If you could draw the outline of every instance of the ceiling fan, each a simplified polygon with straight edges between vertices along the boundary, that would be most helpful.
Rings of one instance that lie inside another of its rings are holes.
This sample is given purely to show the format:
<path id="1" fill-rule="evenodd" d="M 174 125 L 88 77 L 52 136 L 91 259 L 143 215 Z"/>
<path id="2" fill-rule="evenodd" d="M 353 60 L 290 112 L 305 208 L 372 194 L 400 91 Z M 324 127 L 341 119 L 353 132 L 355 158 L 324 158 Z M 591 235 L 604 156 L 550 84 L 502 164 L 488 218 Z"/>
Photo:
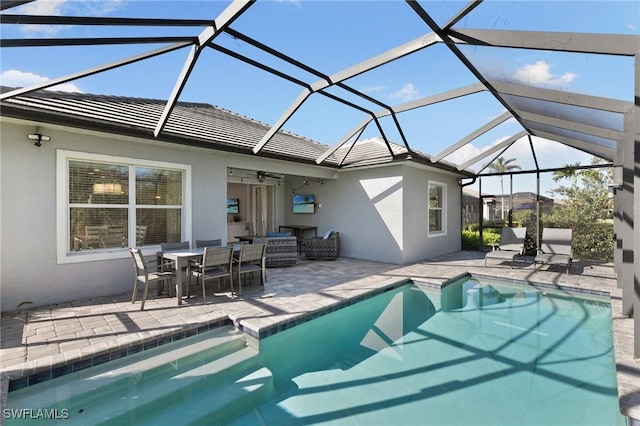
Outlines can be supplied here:
<path id="1" fill-rule="evenodd" d="M 280 179 L 281 175 L 268 173 L 263 171 L 257 171 L 255 176 L 258 181 L 258 182 L 262 183 L 263 182 L 268 178 L 273 179 Z"/>

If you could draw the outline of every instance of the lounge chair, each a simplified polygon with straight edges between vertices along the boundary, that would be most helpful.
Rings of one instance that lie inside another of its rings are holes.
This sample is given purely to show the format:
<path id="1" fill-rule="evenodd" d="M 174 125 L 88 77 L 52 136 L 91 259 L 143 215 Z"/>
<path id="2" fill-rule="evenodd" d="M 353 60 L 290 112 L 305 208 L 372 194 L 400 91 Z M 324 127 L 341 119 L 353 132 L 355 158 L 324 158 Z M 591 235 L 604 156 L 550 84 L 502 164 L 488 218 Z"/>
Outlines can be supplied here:
<path id="1" fill-rule="evenodd" d="M 509 227 L 503 227 L 501 233 L 500 244 L 492 251 L 487 253 L 485 257 L 485 267 L 488 258 L 496 259 L 510 260 L 512 269 L 515 256 L 523 254 L 526 232 L 526 227 L 511 228 Z"/>
<path id="2" fill-rule="evenodd" d="M 534 260 L 536 267 L 538 263 L 566 266 L 567 275 L 572 263 L 572 249 L 571 245 L 572 239 L 572 230 L 559 228 L 544 228 L 543 231 L 541 245 Z"/>

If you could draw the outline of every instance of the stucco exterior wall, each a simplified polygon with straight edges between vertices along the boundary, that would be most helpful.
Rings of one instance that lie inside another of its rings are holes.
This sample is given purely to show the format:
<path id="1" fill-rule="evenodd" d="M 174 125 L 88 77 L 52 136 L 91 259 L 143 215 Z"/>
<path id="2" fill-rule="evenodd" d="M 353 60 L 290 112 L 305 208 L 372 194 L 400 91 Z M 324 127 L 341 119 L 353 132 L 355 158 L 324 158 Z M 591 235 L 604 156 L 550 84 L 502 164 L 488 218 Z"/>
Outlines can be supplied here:
<path id="1" fill-rule="evenodd" d="M 288 174 L 286 180 L 275 186 L 275 207 L 276 225 L 314 225 L 320 236 L 331 229 L 341 232 L 341 256 L 399 264 L 404 264 L 457 250 L 460 246 L 460 193 L 455 178 L 432 169 L 401 164 L 339 171 L 335 179 L 327 178 L 321 182 L 318 176 L 336 176 L 334 172 L 315 167 L 256 157 L 181 147 L 160 142 L 153 143 L 134 139 L 52 125 L 41 125 L 41 132 L 52 138 L 37 148 L 25 136 L 35 130 L 36 124 L 21 121 L 3 120 L 0 130 L 0 268 L 0 294 L 2 311 L 12 310 L 25 301 L 33 302 L 32 306 L 64 302 L 91 297 L 130 293 L 133 283 L 133 265 L 127 249 L 114 250 L 113 259 L 67 263 L 59 263 L 57 250 L 56 181 L 56 151 L 63 150 L 190 165 L 191 175 L 190 212 L 184 232 L 186 240 L 221 238 L 227 242 L 226 211 L 227 167 L 242 167 L 247 169 L 277 171 Z M 439 237 L 427 236 L 427 183 L 431 178 L 447 184 L 447 234 Z M 316 214 L 293 214 L 292 197 L 293 192 L 316 195 Z M 145 254 L 154 255 L 158 247 L 147 247 Z M 305 183 L 303 176 L 316 176 Z"/>
<path id="2" fill-rule="evenodd" d="M 341 256 L 400 264 L 404 264 L 459 250 L 461 246 L 460 229 L 460 191 L 455 176 L 441 173 L 434 169 L 421 168 L 398 164 L 391 166 L 344 171 L 339 172 L 337 180 L 324 181 L 323 185 L 311 179 L 305 186 L 302 179 L 290 179 L 285 196 L 285 220 L 286 224 L 317 226 L 319 236 L 330 230 L 340 231 L 341 239 Z M 429 237 L 427 229 L 427 184 L 430 179 L 447 184 L 447 233 L 436 237 Z M 316 199 L 316 214 L 292 214 L 292 192 L 300 194 L 314 194 Z"/>
<path id="3" fill-rule="evenodd" d="M 45 142 L 38 148 L 25 136 L 35 131 L 35 124 L 3 121 L 0 130 L 0 192 L 2 199 L 0 214 L 0 227 L 2 231 L 0 243 L 0 295 L 2 311 L 12 310 L 25 301 L 33 302 L 30 306 L 58 303 L 95 296 L 129 293 L 133 285 L 133 263 L 127 250 L 121 250 L 115 259 L 63 264 L 57 263 L 56 240 L 56 152 L 58 149 L 149 160 L 191 165 L 191 217 L 185 234 L 188 239 L 226 239 L 226 181 L 227 165 L 240 163 L 258 168 L 270 165 L 268 160 L 241 158 L 237 155 L 177 147 L 166 144 L 152 144 L 94 132 L 90 133 L 54 126 L 41 126 L 42 133 L 52 137 L 50 142 Z M 144 253 L 152 256 L 158 248 L 150 247 Z M 276 194 L 276 202 L 282 202 L 281 189 Z M 277 208 L 278 220 L 282 221 L 282 208 Z"/>
<path id="4" fill-rule="evenodd" d="M 455 176 L 424 168 L 411 166 L 405 166 L 404 171 L 404 225 L 405 243 L 403 255 L 403 263 L 409 263 L 460 250 L 461 246 L 461 203 L 460 188 Z M 428 181 L 432 181 L 446 185 L 446 232 L 441 234 L 429 235 L 427 226 L 428 210 Z"/>
<path id="5" fill-rule="evenodd" d="M 313 181 L 294 192 L 301 194 L 315 194 L 317 206 L 316 214 L 293 214 L 291 207 L 291 190 L 302 185 L 302 180 L 293 181 L 289 193 L 285 198 L 288 203 L 286 220 L 290 223 L 300 225 L 313 225 L 318 227 L 318 235 L 321 236 L 329 230 L 339 231 L 341 239 L 341 256 L 355 258 L 402 264 L 403 235 L 402 230 L 402 200 L 403 194 L 402 165 L 388 167 L 343 171 L 339 172 L 337 180 L 325 181 L 322 185 Z"/>

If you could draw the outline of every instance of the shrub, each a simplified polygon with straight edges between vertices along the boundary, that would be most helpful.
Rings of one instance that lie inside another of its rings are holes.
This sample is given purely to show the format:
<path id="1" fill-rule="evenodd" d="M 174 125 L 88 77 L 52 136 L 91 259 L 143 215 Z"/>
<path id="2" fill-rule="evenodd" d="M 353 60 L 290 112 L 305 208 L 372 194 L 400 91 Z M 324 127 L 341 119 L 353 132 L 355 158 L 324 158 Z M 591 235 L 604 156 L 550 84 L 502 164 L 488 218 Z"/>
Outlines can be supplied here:
<path id="1" fill-rule="evenodd" d="M 474 231 L 468 230 L 462 230 L 462 245 L 463 249 L 477 250 L 479 246 L 479 230 Z M 488 229 L 483 229 L 483 245 L 493 245 L 499 243 L 500 237 L 500 231 L 497 232 L 492 228 Z"/>
<path id="2" fill-rule="evenodd" d="M 465 230 L 474 232 L 479 231 L 479 223 L 472 223 L 465 225 Z"/>
<path id="3" fill-rule="evenodd" d="M 604 261 L 613 261 L 614 239 L 613 223 L 598 221 L 596 222 L 585 222 L 578 224 L 572 224 L 558 222 L 554 223 L 554 227 L 565 228 L 572 228 L 572 248 L 574 258 L 578 259 Z"/>
<path id="4" fill-rule="evenodd" d="M 609 261 L 613 261 L 613 249 L 614 245 L 613 232 L 613 224 L 609 221 L 584 221 L 576 222 L 565 218 L 560 215 L 549 215 L 543 214 L 541 218 L 540 231 L 540 238 L 542 233 L 542 228 L 546 227 L 563 228 L 570 228 L 573 230 L 572 237 L 572 247 L 574 258 L 588 260 Z M 525 255 L 536 255 L 536 223 L 535 212 L 531 211 L 520 211 L 513 214 L 522 225 L 527 227 L 527 233 L 525 241 Z"/>

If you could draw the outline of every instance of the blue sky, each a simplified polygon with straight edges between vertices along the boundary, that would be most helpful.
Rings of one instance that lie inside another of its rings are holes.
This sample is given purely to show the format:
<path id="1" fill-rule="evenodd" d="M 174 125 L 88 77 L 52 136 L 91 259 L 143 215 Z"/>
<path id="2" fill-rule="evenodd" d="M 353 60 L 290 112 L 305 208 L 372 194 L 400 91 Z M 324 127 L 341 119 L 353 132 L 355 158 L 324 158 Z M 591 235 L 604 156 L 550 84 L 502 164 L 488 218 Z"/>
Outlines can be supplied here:
<path id="1" fill-rule="evenodd" d="M 231 27 L 327 75 L 332 74 L 431 31 L 403 1 L 261 1 L 249 8 Z M 633 63 L 631 59 L 513 49 L 465 47 L 460 50 L 486 75 L 504 80 L 630 101 L 633 95 Z M 639 34 L 640 2 L 631 1 L 485 1 L 456 26 L 463 28 Z M 211 49 L 204 50 L 179 100 L 211 103 L 269 124 L 273 124 L 302 91 L 301 87 L 247 65 Z M 443 45 L 436 45 L 348 80 L 344 82 L 391 106 L 474 83 L 476 79 Z M 0 83 L 10 86 L 24 86 L 73 73 L 155 49 L 157 45 L 43 48 L 4 48 L 1 52 Z M 503 106 L 486 94 L 477 94 L 398 115 L 411 148 L 435 155 L 504 111 Z M 167 99 L 185 60 L 187 49 L 178 51 L 68 83 L 55 89 L 92 93 Z M 4 12 L 14 13 L 173 18 L 215 18 L 229 3 L 225 1 L 89 1 L 41 0 Z M 312 96 L 284 126 L 288 130 L 333 146 L 366 116 L 318 94 Z M 1 29 L 4 38 L 197 35 L 201 28 L 119 28 L 92 26 L 71 26 L 56 28 L 44 26 L 4 25 Z M 259 60 L 309 83 L 316 82 L 318 78 L 271 58 L 227 34 L 215 39 L 218 44 Z M 588 163 L 589 156 L 547 141 L 536 141 L 541 167 L 558 167 L 565 163 Z M 458 163 L 521 130 L 515 120 L 509 120 L 447 159 Z M 441 26 L 468 3 L 455 1 L 425 1 L 420 4 Z M 527 169 L 534 165 L 527 143 L 517 143 L 505 155 Z M 530 177 L 518 180 L 516 190 L 535 191 L 535 180 Z M 384 125 L 387 138 L 401 143 L 401 137 L 387 119 Z M 369 126 L 362 138 L 380 136 L 375 126 Z M 482 188 L 496 192 L 496 184 L 488 182 Z M 362 101 L 357 102 L 375 111 L 381 108 Z M 339 88 L 331 88 L 330 93 L 345 95 Z M 552 184 L 545 182 L 542 193 Z"/>

